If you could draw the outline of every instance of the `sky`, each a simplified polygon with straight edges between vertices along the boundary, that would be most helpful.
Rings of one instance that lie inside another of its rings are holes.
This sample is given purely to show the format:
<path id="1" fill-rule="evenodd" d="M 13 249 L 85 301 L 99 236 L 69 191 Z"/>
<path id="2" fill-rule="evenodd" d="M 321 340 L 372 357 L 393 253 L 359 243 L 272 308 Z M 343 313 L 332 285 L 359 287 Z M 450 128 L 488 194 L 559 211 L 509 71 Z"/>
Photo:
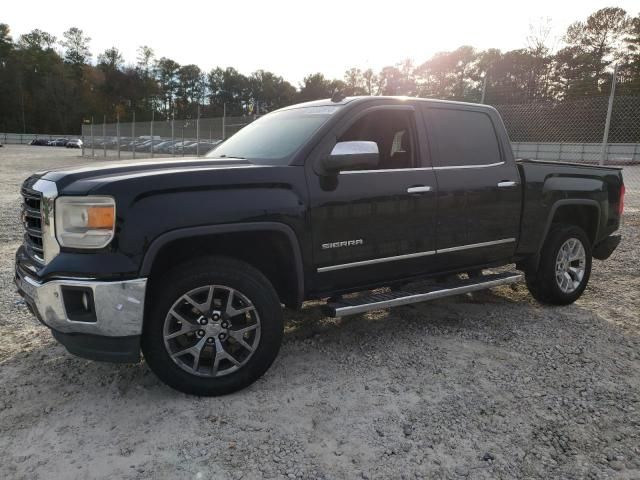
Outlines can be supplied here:
<path id="1" fill-rule="evenodd" d="M 331 78 L 342 78 L 346 70 L 351 67 L 379 69 L 409 59 L 419 65 L 436 52 L 451 50 L 466 44 L 480 49 L 499 48 L 503 51 L 526 47 L 531 24 L 539 25 L 544 18 L 551 18 L 551 41 L 558 44 L 568 25 L 577 20 L 584 20 L 590 13 L 607 6 L 621 7 L 634 16 L 640 13 L 639 0 L 538 0 L 534 2 L 477 0 L 438 1 L 416 0 L 371 1 L 347 0 L 289 0 L 173 1 L 97 0 L 84 2 L 65 0 L 30 0 L 23 2 L 10 1 L 3 6 L 0 22 L 9 24 L 14 39 L 38 27 L 62 39 L 62 33 L 71 26 L 79 27 L 92 39 L 90 46 L 95 59 L 99 53 L 114 45 L 122 52 L 127 63 L 135 63 L 137 47 L 147 45 L 153 48 L 157 57 L 169 57 L 182 64 L 194 63 L 207 71 L 217 66 L 233 66 L 245 75 L 259 69 L 270 70 L 296 85 L 309 73 L 320 72 Z"/>

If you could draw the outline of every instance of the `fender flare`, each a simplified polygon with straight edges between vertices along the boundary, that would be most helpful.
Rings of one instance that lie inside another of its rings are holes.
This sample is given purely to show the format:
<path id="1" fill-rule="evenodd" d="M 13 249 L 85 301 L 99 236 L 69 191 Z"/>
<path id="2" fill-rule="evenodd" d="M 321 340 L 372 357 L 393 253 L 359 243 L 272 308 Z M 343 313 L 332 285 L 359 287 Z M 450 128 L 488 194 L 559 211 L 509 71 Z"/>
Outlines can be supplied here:
<path id="1" fill-rule="evenodd" d="M 597 211 L 597 222 L 594 239 L 594 246 L 597 241 L 600 228 L 600 223 L 601 209 L 600 205 L 596 200 L 588 199 L 562 199 L 557 201 L 552 205 L 546 221 L 542 236 L 532 260 L 533 265 L 537 271 L 537 269 L 539 264 L 541 252 L 552 224 L 553 219 L 558 208 L 565 206 L 584 206 L 595 207 Z"/>
<path id="2" fill-rule="evenodd" d="M 302 304 L 304 297 L 304 273 L 302 256 L 298 239 L 293 229 L 284 223 L 276 222 L 249 222 L 246 223 L 222 224 L 183 228 L 167 232 L 157 237 L 152 241 L 144 255 L 140 270 L 140 276 L 145 277 L 149 275 L 157 255 L 164 246 L 176 240 L 180 239 L 211 235 L 231 233 L 240 233 L 256 231 L 275 231 L 284 234 L 289 241 L 294 262 L 296 278 L 297 291 L 295 296 L 298 306 Z"/>

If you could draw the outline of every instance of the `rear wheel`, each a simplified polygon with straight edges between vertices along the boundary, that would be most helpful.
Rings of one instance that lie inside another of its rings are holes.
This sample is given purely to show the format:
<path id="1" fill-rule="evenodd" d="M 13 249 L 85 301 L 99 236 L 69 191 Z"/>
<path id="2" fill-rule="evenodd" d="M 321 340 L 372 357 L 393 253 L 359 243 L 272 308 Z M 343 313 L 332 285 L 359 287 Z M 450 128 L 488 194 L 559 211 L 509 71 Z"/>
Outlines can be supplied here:
<path id="1" fill-rule="evenodd" d="M 525 276 L 528 289 L 537 300 L 544 303 L 559 305 L 565 305 L 575 302 L 582 294 L 587 286 L 591 271 L 592 259 L 591 244 L 585 232 L 577 226 L 557 224 L 552 226 L 542 249 L 539 267 L 536 272 L 526 272 Z"/>
<path id="2" fill-rule="evenodd" d="M 160 379 L 175 389 L 186 393 L 207 396 L 223 395 L 246 387 L 263 375 L 277 356 L 283 335 L 282 311 L 277 294 L 268 280 L 262 273 L 246 263 L 223 257 L 212 257 L 198 262 L 184 264 L 163 275 L 166 280 L 153 291 L 152 306 L 146 319 L 142 342 L 142 349 L 148 365 Z"/>

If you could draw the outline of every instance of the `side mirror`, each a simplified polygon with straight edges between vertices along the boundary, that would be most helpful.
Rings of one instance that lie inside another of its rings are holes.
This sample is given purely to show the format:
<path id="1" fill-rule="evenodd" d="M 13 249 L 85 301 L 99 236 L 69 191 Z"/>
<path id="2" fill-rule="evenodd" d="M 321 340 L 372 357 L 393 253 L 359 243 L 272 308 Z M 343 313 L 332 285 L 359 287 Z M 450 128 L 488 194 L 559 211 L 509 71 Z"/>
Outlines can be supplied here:
<path id="1" fill-rule="evenodd" d="M 331 173 L 337 173 L 342 170 L 350 170 L 369 167 L 373 168 L 377 166 L 379 162 L 379 150 L 376 142 L 368 141 L 347 141 L 337 143 L 329 156 L 322 160 L 322 165 L 326 172 Z"/>

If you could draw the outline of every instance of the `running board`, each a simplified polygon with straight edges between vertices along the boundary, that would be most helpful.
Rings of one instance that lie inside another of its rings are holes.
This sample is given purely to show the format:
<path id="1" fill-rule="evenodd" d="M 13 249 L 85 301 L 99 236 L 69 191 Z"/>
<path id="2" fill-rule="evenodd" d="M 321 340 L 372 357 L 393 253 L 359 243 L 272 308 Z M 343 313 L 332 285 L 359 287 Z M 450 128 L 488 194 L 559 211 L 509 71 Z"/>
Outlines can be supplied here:
<path id="1" fill-rule="evenodd" d="M 388 293 L 377 293 L 361 295 L 351 298 L 344 298 L 336 302 L 328 303 L 322 308 L 329 317 L 342 317 L 376 310 L 417 303 L 490 288 L 498 286 L 520 282 L 524 276 L 520 273 L 508 272 L 506 273 L 490 274 L 468 279 L 458 279 L 444 284 L 432 285 L 414 290 L 393 291 Z"/>

